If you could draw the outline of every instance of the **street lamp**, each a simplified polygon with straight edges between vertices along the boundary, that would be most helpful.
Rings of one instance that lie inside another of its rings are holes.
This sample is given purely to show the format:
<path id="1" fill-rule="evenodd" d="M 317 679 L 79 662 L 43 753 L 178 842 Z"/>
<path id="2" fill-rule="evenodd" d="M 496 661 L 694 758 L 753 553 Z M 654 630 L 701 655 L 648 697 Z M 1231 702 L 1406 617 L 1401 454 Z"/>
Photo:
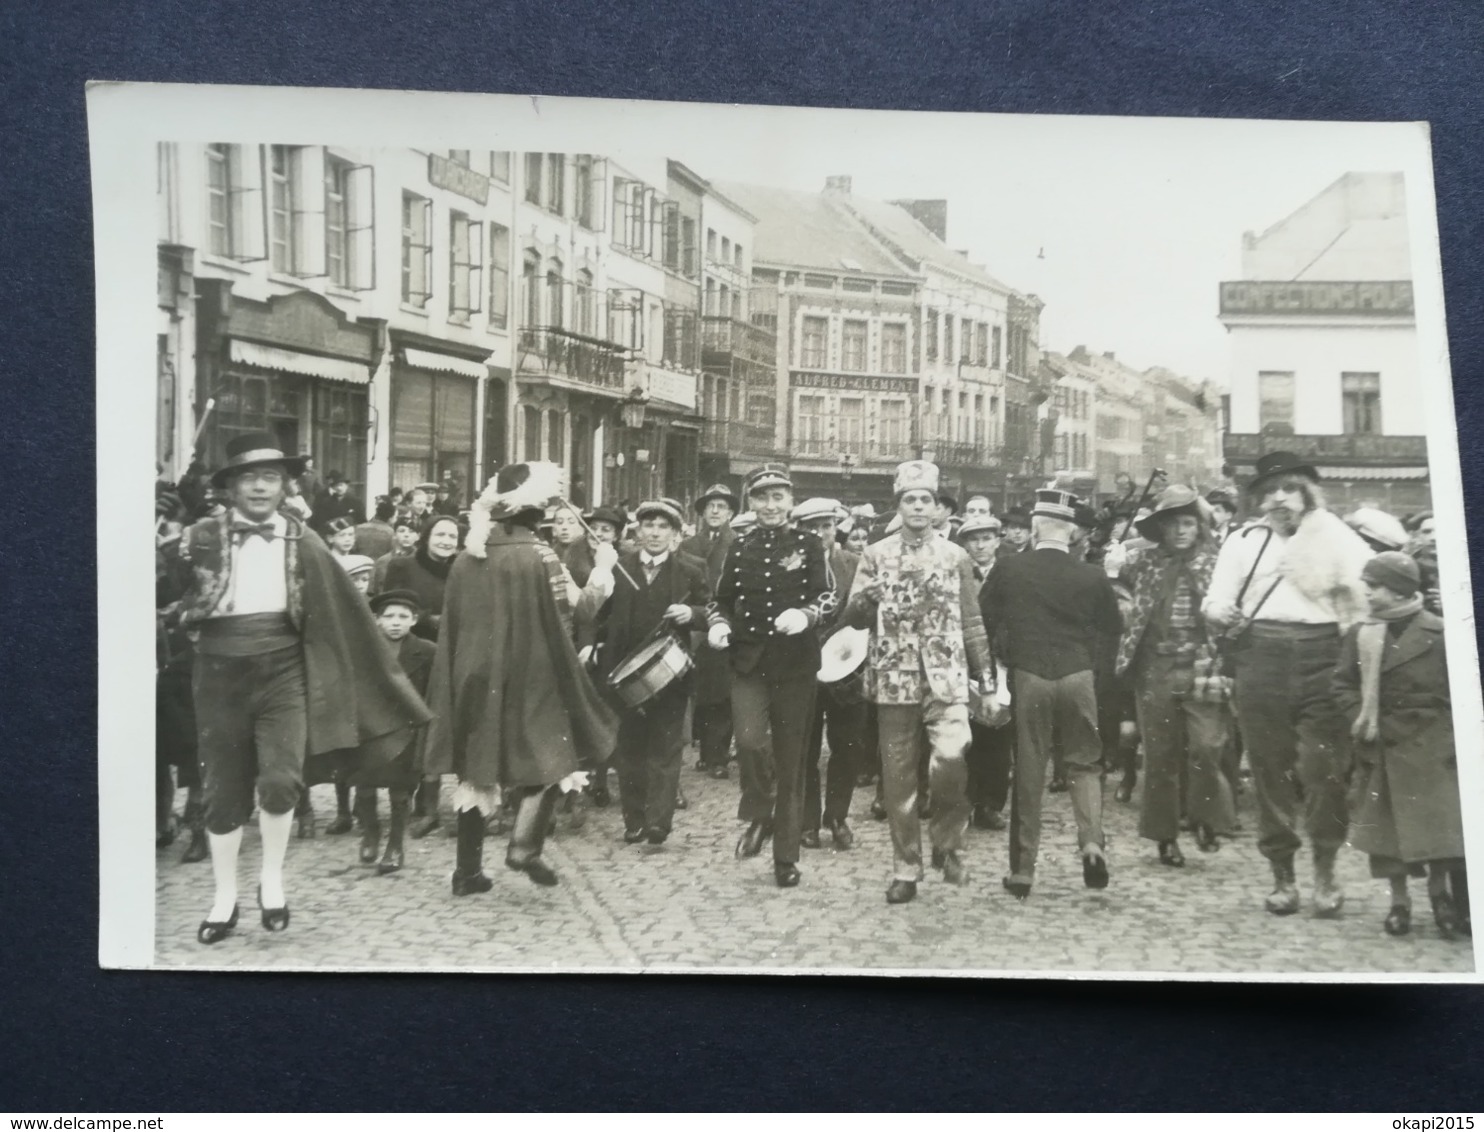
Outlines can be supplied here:
<path id="1" fill-rule="evenodd" d="M 843 478 L 848 481 L 851 477 L 854 469 L 857 463 L 857 459 L 855 455 L 849 452 L 840 454 L 839 459 L 841 467 L 841 473 Z"/>
<path id="2" fill-rule="evenodd" d="M 627 398 L 621 406 L 622 419 L 625 427 L 632 429 L 641 429 L 644 425 L 646 417 L 647 394 L 640 386 L 636 385 L 630 391 Z"/>

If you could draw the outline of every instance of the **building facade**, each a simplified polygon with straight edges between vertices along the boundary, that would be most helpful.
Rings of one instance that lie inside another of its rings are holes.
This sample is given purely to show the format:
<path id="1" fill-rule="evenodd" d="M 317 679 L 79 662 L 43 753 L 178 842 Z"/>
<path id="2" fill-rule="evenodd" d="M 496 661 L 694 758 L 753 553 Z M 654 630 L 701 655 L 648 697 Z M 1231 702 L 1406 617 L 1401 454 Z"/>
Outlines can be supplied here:
<path id="1" fill-rule="evenodd" d="M 158 147 L 161 263 L 161 459 L 179 475 L 194 458 L 217 467 L 232 436 L 259 428 L 275 433 L 284 449 L 313 456 L 320 471 L 345 474 L 357 495 L 383 493 L 391 484 L 446 479 L 466 499 L 486 453 L 485 406 L 503 402 L 510 378 L 511 329 L 499 271 L 486 271 L 487 253 L 509 239 L 510 197 L 494 178 L 494 155 L 482 155 L 479 169 L 469 151 L 360 150 L 307 146 L 163 143 Z"/>
<path id="2" fill-rule="evenodd" d="M 1229 425 L 1224 456 L 1236 479 L 1245 482 L 1262 452 L 1277 449 L 1296 451 L 1318 465 L 1334 505 L 1372 503 L 1400 513 L 1430 505 L 1430 489 L 1413 304 L 1404 181 L 1400 173 L 1348 173 L 1268 231 L 1243 236 L 1242 279 L 1220 283 L 1219 312 L 1231 345 Z"/>

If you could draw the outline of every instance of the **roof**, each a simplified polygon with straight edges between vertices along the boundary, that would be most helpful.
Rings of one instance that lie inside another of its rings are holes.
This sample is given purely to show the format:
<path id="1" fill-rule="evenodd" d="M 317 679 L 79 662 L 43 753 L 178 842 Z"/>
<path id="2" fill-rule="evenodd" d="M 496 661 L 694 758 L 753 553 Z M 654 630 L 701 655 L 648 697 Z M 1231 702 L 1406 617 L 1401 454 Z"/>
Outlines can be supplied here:
<path id="1" fill-rule="evenodd" d="M 1247 233 L 1243 240 L 1243 277 L 1254 280 L 1297 281 L 1357 281 L 1410 279 L 1412 275 L 1406 214 L 1405 183 L 1401 173 L 1348 172 L 1300 207 L 1259 234 Z"/>
<path id="2" fill-rule="evenodd" d="M 917 219 L 899 205 L 852 195 L 845 195 L 840 198 L 842 204 L 864 222 L 878 236 L 915 265 L 925 264 L 1005 293 L 1010 293 L 1013 289 L 970 262 L 965 256 L 951 249 Z"/>
<path id="3" fill-rule="evenodd" d="M 756 217 L 753 258 L 757 262 L 837 273 L 852 272 L 908 278 L 913 277 L 907 266 L 888 254 L 853 216 L 824 194 L 716 180 L 715 187 Z"/>

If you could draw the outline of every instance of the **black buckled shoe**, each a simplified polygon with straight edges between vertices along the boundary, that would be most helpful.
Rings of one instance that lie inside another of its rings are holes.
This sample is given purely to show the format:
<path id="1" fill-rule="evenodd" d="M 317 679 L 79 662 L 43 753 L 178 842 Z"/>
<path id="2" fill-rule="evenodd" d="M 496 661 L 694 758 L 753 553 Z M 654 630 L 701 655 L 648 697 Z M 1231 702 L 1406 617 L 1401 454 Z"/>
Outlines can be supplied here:
<path id="1" fill-rule="evenodd" d="M 626 844 L 636 844 L 644 840 L 646 835 L 646 830 L 642 827 L 626 829 L 622 838 Z"/>
<path id="2" fill-rule="evenodd" d="M 795 864 L 787 862 L 775 862 L 775 882 L 779 888 L 790 888 L 795 887 L 799 884 L 801 873 Z"/>
<path id="3" fill-rule="evenodd" d="M 1182 852 L 1176 840 L 1167 840 L 1158 842 L 1159 861 L 1164 865 L 1175 868 L 1183 868 L 1186 862 Z"/>
<path id="4" fill-rule="evenodd" d="M 198 942 L 204 945 L 213 945 L 226 938 L 237 925 L 239 917 L 239 908 L 235 903 L 233 909 L 227 921 L 219 921 L 203 920 L 199 926 L 197 936 Z"/>
<path id="5" fill-rule="evenodd" d="M 1032 883 L 1028 880 L 1012 876 L 1005 876 L 1002 881 L 1003 888 L 1018 900 L 1025 901 L 1031 893 Z"/>
<path id="6" fill-rule="evenodd" d="M 381 858 L 377 863 L 376 870 L 379 875 L 388 875 L 400 871 L 404 866 L 405 855 L 402 846 L 395 846 L 389 842 Z"/>
<path id="7" fill-rule="evenodd" d="M 917 892 L 917 882 L 902 880 L 893 880 L 886 893 L 886 903 L 894 905 L 904 904 L 914 900 Z"/>
<path id="8" fill-rule="evenodd" d="M 1407 935 L 1411 929 L 1411 912 L 1410 907 L 1403 905 L 1393 905 L 1389 911 L 1383 922 L 1383 928 L 1386 934 L 1397 937 Z"/>
<path id="9" fill-rule="evenodd" d="M 277 933 L 286 930 L 290 922 L 290 910 L 287 904 L 277 908 L 267 908 L 263 904 L 260 885 L 257 890 L 257 902 L 259 907 L 262 926 L 266 931 Z"/>

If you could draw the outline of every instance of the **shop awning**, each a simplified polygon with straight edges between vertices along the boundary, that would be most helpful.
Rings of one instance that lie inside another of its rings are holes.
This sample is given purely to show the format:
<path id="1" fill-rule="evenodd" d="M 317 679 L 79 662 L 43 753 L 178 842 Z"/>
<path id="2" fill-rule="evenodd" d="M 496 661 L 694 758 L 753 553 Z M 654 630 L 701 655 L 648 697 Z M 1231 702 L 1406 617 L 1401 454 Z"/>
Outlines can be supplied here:
<path id="1" fill-rule="evenodd" d="M 482 363 L 461 357 L 409 347 L 403 351 L 406 362 L 409 366 L 430 371 L 455 374 L 478 379 L 482 379 L 488 376 L 488 368 Z"/>
<path id="2" fill-rule="evenodd" d="M 230 362 L 358 385 L 369 385 L 371 374 L 366 365 L 350 360 L 313 355 L 233 338 L 230 342 Z"/>
<path id="3" fill-rule="evenodd" d="M 1429 468 L 1424 465 L 1392 466 L 1358 465 L 1345 466 L 1321 465 L 1316 468 L 1322 479 L 1345 481 L 1388 481 L 1399 480 L 1408 481 L 1423 480 L 1429 478 Z"/>

